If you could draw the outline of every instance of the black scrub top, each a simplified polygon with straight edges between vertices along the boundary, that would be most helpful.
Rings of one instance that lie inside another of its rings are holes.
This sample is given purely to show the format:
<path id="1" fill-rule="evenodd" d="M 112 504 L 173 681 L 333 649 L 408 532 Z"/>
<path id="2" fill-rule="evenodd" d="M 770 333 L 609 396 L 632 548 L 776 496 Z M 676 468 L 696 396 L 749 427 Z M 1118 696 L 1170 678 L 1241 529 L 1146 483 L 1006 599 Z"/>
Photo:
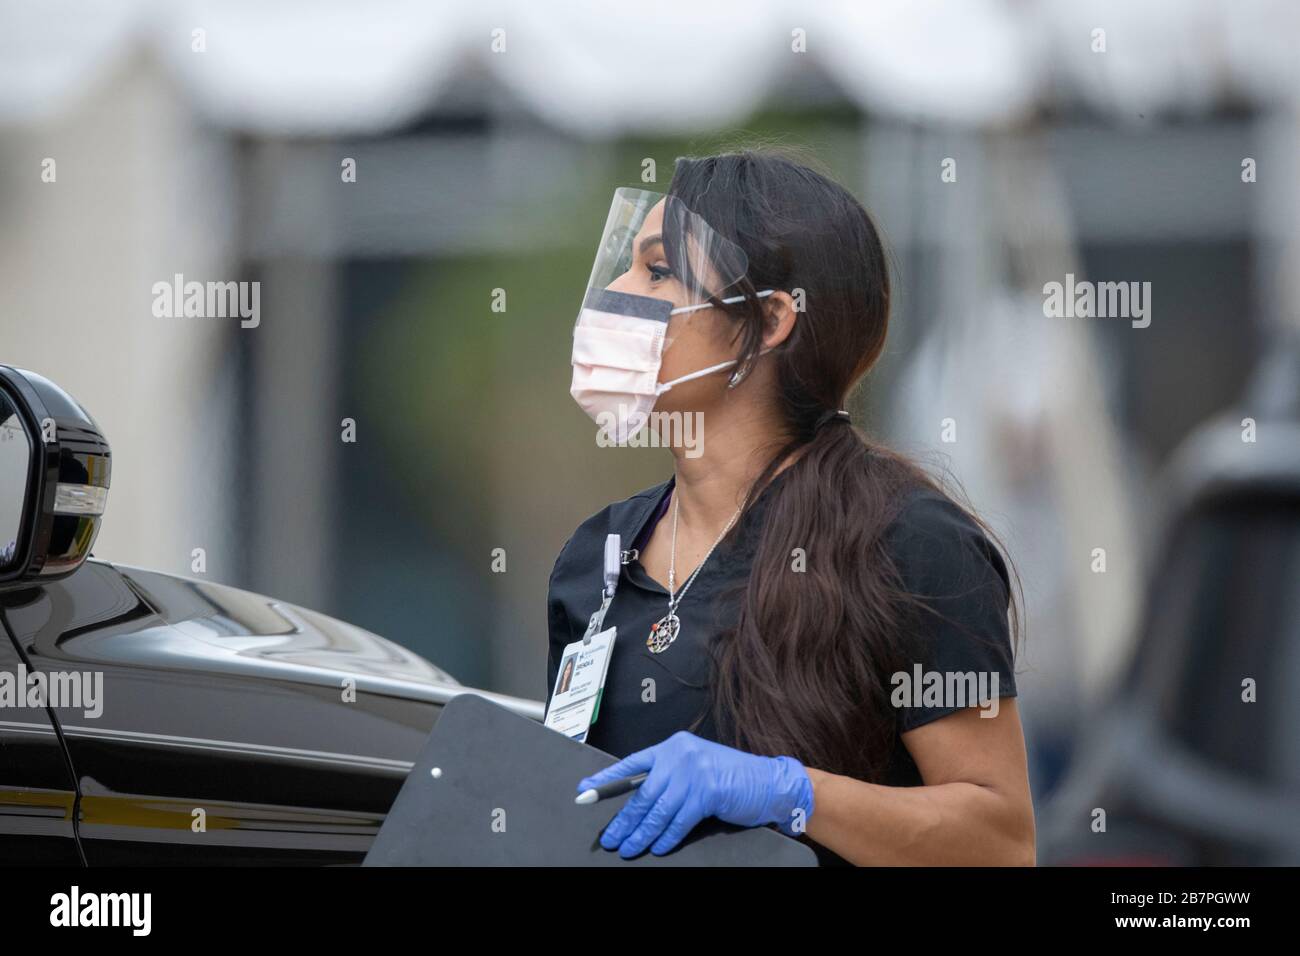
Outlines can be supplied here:
<path id="1" fill-rule="evenodd" d="M 619 757 L 650 747 L 682 729 L 711 740 L 721 740 L 712 714 L 709 641 L 733 624 L 737 599 L 748 577 L 769 495 L 784 476 L 779 473 L 702 568 L 676 611 L 681 623 L 678 639 L 662 653 L 652 654 L 645 645 L 652 625 L 667 613 L 668 595 L 635 558 L 626 563 L 603 626 L 616 625 L 618 630 L 596 723 L 591 727 L 586 743 Z M 911 490 L 884 535 L 903 587 L 939 613 L 918 616 L 920 661 L 924 671 L 997 673 L 999 697 L 1016 696 L 1007 611 L 1010 593 L 1007 569 L 1001 555 L 975 523 L 949 499 L 928 488 Z M 550 578 L 547 700 L 555 681 L 564 646 L 581 638 L 601 598 L 605 535 L 619 533 L 624 551 L 640 546 L 669 508 L 674 480 L 669 480 L 606 508 L 582 523 L 561 551 Z M 957 706 L 905 707 L 896 711 L 896 736 L 884 785 L 915 786 L 924 782 L 901 740 L 901 734 L 958 710 Z M 823 863 L 843 863 L 837 856 L 809 841 Z"/>

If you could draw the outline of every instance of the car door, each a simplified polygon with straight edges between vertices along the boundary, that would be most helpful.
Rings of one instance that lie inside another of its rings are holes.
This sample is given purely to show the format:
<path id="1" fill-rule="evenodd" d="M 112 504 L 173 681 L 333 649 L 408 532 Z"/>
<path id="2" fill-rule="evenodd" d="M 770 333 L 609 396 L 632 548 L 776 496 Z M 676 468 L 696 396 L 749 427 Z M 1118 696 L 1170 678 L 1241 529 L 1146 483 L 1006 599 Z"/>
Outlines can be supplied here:
<path id="1" fill-rule="evenodd" d="M 72 775 L 47 708 L 28 697 L 25 665 L 6 627 L 0 635 L 0 865 L 77 865 L 81 862 L 74 833 L 75 789 Z M 0 603 L 15 599 L 15 594 L 0 594 Z"/>
<path id="2" fill-rule="evenodd" d="M 103 686 L 91 706 L 55 706 L 80 790 L 80 838 L 89 864 L 359 863 L 368 848 L 441 707 L 431 703 L 363 692 L 348 701 L 338 687 L 273 677 L 252 668 L 242 671 L 207 670 L 179 651 L 190 642 L 246 642 L 275 627 L 273 614 L 263 624 L 222 616 L 218 626 L 195 621 L 190 629 L 169 624 L 132 581 L 112 566 L 91 561 L 68 578 L 28 590 L 5 608 L 6 621 L 34 668 L 52 677 L 80 675 L 86 687 Z M 56 791 L 52 761 L 44 785 Z M 280 627 L 298 626 L 281 618 Z"/>

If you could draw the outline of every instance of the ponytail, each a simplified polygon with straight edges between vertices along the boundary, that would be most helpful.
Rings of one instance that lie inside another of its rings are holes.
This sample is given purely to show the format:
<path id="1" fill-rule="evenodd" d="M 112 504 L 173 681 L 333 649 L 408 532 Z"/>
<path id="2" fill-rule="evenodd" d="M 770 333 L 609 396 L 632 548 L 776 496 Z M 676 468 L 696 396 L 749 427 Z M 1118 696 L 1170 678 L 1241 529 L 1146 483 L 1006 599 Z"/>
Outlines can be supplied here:
<path id="1" fill-rule="evenodd" d="M 868 780 L 882 779 L 892 749 L 895 726 L 887 675 L 907 669 L 915 651 L 900 636 L 911 600 L 903 589 L 883 535 L 910 487 L 934 485 L 922 471 L 890 451 L 869 447 L 857 429 L 828 420 L 805 441 L 776 455 L 754 487 L 765 488 L 782 461 L 794 457 L 764 495 L 763 521 L 749 579 L 731 600 L 739 604 L 735 627 L 714 643 L 714 719 L 733 745 L 753 753 L 795 756 L 807 765 Z"/>

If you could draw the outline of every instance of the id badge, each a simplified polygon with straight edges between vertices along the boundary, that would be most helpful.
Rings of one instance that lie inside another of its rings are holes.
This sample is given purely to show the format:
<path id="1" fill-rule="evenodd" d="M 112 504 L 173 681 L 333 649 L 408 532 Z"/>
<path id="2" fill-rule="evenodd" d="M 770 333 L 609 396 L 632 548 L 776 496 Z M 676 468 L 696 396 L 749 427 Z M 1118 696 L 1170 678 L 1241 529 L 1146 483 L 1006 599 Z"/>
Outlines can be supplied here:
<path id="1" fill-rule="evenodd" d="M 617 629 L 611 627 L 591 637 L 590 641 L 578 640 L 566 646 L 561 654 L 559 670 L 546 713 L 544 725 L 580 742 L 585 742 L 591 725 L 596 721 Z"/>

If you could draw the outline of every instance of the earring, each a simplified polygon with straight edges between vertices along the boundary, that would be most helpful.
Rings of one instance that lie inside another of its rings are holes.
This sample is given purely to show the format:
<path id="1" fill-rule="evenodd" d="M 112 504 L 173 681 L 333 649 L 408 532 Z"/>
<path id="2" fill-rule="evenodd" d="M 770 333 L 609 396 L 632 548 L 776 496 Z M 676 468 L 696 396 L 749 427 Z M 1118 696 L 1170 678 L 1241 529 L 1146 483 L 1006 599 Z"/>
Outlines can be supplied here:
<path id="1" fill-rule="evenodd" d="M 752 363 L 740 368 L 730 376 L 727 387 L 729 390 L 737 387 L 747 376 L 752 367 Z"/>

